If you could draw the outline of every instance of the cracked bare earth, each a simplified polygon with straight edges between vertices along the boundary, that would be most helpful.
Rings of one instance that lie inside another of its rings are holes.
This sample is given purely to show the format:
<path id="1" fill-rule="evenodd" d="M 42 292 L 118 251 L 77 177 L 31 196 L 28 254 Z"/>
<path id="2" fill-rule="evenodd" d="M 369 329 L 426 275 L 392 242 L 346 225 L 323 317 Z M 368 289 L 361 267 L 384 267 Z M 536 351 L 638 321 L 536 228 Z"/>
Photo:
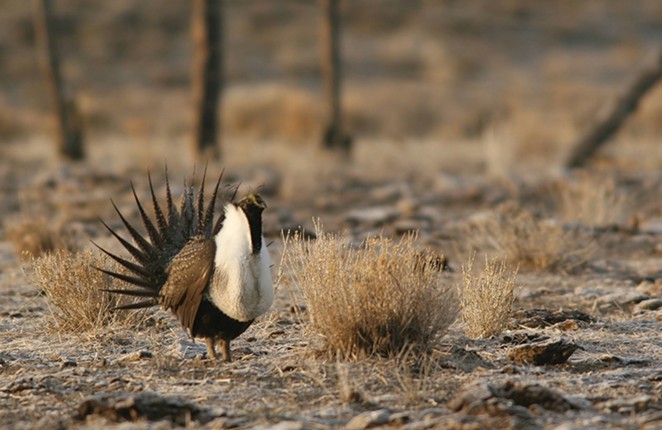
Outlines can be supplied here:
<path id="1" fill-rule="evenodd" d="M 661 176 L 612 174 L 617 187 L 638 198 L 626 208 L 630 218 L 598 227 L 585 222 L 562 222 L 550 194 L 555 185 L 572 179 L 501 181 L 473 175 L 393 175 L 376 178 L 338 172 L 304 196 L 284 193 L 280 173 L 270 170 L 260 178 L 269 207 L 264 221 L 276 276 L 283 247 L 282 231 L 302 226 L 311 229 L 313 216 L 321 219 L 327 231 L 341 232 L 356 244 L 372 233 L 396 238 L 411 230 L 419 231 L 419 244 L 447 255 L 452 270 L 444 274 L 445 281 L 461 286 L 462 272 L 474 242 L 466 240 L 472 226 L 507 201 L 529 209 L 547 221 L 561 223 L 575 241 L 589 241 L 594 248 L 588 257 L 568 267 L 532 270 L 522 265 L 517 278 L 517 297 L 508 327 L 501 335 L 486 339 L 468 339 L 461 317 L 431 347 L 426 357 L 370 358 L 342 363 L 315 352 L 315 340 L 308 329 L 305 303 L 280 280 L 273 309 L 233 343 L 235 360 L 231 363 L 219 363 L 206 359 L 204 345 L 187 337 L 170 314 L 152 310 L 138 328 L 105 327 L 76 334 L 56 329 L 52 313 L 56 311 L 35 284 L 30 263 L 19 260 L 7 236 L 8 227 L 24 218 L 42 216 L 49 222 L 61 224 L 81 248 L 92 248 L 89 238 L 106 245 L 113 242 L 96 218 L 113 219 L 110 197 L 131 215 L 129 180 L 133 180 L 141 194 L 148 190 L 143 169 L 105 174 L 82 166 L 59 168 L 3 163 L 0 172 L 1 212 L 0 257 L 0 427 L 9 429 L 112 428 L 276 428 L 280 429 L 373 428 L 425 429 L 430 428 L 481 429 L 495 428 L 622 429 L 662 429 L 662 225 Z M 253 186 L 251 175 L 230 171 L 229 178 Z M 498 257 L 501 250 L 477 249 L 480 261 L 483 253 Z M 171 175 L 184 176 L 188 171 L 171 168 Z M 155 181 L 162 187 L 164 179 L 155 174 Z"/>

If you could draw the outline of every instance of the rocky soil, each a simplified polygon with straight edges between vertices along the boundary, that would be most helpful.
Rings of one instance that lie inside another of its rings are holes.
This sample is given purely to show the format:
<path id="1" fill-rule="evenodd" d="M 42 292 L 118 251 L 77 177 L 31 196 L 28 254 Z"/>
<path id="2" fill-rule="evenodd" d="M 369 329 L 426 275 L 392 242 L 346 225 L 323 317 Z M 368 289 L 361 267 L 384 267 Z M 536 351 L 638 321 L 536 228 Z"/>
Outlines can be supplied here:
<path id="1" fill-rule="evenodd" d="M 595 246 L 589 256 L 570 268 L 537 270 L 520 267 L 516 305 L 507 331 L 491 339 L 468 339 L 459 319 L 425 357 L 372 358 L 351 362 L 337 362 L 315 353 L 315 339 L 307 329 L 305 304 L 281 282 L 274 308 L 235 342 L 235 362 L 225 364 L 206 359 L 204 346 L 189 339 L 169 314 L 154 310 L 139 328 L 108 327 L 83 333 L 61 332 L 54 325 L 51 305 L 32 280 L 30 264 L 18 260 L 6 232 L 23 218 L 41 216 L 64 227 L 82 249 L 90 247 L 89 239 L 111 242 L 94 217 L 113 219 L 110 196 L 131 213 L 128 180 L 133 180 L 141 194 L 147 190 L 144 172 L 127 171 L 120 175 L 95 173 L 87 168 L 44 169 L 35 175 L 25 166 L 2 166 L 2 229 L 0 249 L 0 428 L 39 428 L 267 428 L 290 429 L 317 428 L 460 428 L 654 429 L 662 427 L 662 230 L 659 216 L 662 206 L 652 197 L 662 185 L 662 177 L 627 175 L 616 176 L 617 186 L 643 198 L 627 207 L 630 217 L 611 225 L 563 222 L 564 227 Z M 531 209 L 549 221 L 561 222 L 550 194 L 550 181 L 499 181 L 479 176 L 435 176 L 383 179 L 338 175 L 305 198 L 284 198 L 279 191 L 279 173 L 267 171 L 264 190 L 269 206 L 265 222 L 277 273 L 283 230 L 312 227 L 312 217 L 320 217 L 327 231 L 340 231 L 357 244 L 370 233 L 396 236 L 418 229 L 421 243 L 449 257 L 447 281 L 462 285 L 461 267 L 470 253 L 469 227 L 507 201 Z M 498 250 L 478 249 L 480 261 L 482 254 L 498 255 Z"/>

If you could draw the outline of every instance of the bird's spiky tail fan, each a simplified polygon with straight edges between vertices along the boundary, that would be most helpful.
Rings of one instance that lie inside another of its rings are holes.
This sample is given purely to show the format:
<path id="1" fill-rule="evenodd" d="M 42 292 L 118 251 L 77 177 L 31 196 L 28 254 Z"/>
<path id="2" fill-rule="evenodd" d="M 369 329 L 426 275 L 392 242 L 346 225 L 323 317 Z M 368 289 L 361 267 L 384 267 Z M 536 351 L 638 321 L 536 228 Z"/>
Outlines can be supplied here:
<path id="1" fill-rule="evenodd" d="M 166 168 L 166 214 L 158 203 L 149 171 L 148 178 L 155 220 L 149 217 L 140 201 L 132 183 L 131 187 L 147 236 L 141 234 L 125 218 L 111 199 L 111 203 L 132 239 L 132 243 L 122 237 L 105 222 L 100 220 L 105 227 L 131 255 L 133 261 L 121 257 L 108 251 L 93 242 L 99 249 L 127 270 L 119 272 L 98 268 L 98 270 L 135 287 L 130 289 L 106 289 L 106 292 L 142 298 L 144 300 L 116 307 L 116 309 L 136 309 L 150 307 L 159 304 L 160 290 L 168 279 L 167 269 L 171 261 L 191 238 L 202 236 L 210 239 L 213 233 L 221 228 L 224 218 L 224 213 L 213 223 L 216 199 L 223 173 L 220 174 L 206 209 L 204 202 L 204 188 L 206 176 L 206 167 L 197 195 L 194 186 L 185 186 L 179 210 L 174 205 Z"/>

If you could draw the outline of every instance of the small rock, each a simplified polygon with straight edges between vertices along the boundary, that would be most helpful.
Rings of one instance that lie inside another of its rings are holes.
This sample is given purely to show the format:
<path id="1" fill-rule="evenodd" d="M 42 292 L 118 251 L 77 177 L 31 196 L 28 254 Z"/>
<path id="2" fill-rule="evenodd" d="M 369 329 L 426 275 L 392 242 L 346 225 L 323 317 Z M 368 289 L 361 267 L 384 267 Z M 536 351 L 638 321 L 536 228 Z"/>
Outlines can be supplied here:
<path id="1" fill-rule="evenodd" d="M 346 221 L 351 224 L 359 224 L 373 226 L 377 226 L 385 224 L 392 221 L 397 218 L 397 212 L 392 207 L 388 206 L 389 207 L 377 207 L 358 209 L 350 211 L 346 216 Z"/>
<path id="2" fill-rule="evenodd" d="M 519 368 L 511 364 L 506 364 L 508 365 L 504 365 L 501 369 L 501 372 L 505 374 L 519 374 L 520 372 Z"/>
<path id="3" fill-rule="evenodd" d="M 148 392 L 142 392 L 137 394 L 119 393 L 105 394 L 89 397 L 80 404 L 77 413 L 73 418 L 83 421 L 90 415 L 97 415 L 102 416 L 112 422 L 136 421 L 142 419 L 157 421 L 165 419 L 179 425 L 186 425 L 189 420 L 197 421 L 203 424 L 214 418 L 218 412 L 213 413 L 194 404 L 175 397 L 167 397 Z"/>
<path id="4" fill-rule="evenodd" d="M 372 427 L 384 424 L 388 422 L 391 414 L 388 410 L 384 409 L 379 410 L 366 412 L 356 416 L 347 423 L 345 427 L 348 430 L 361 430 Z"/>
<path id="5" fill-rule="evenodd" d="M 507 353 L 507 358 L 518 363 L 531 363 L 536 365 L 559 364 L 565 363 L 568 359 L 580 346 L 573 342 L 562 338 L 546 340 L 545 341 L 520 345 L 514 347 Z"/>
<path id="6" fill-rule="evenodd" d="M 484 403 L 493 396 L 489 386 L 487 383 L 475 383 L 463 388 L 461 392 L 456 397 L 450 401 L 448 405 L 451 410 L 455 412 L 463 411 L 464 412 L 471 415 L 478 413 L 484 408 Z"/>
<path id="7" fill-rule="evenodd" d="M 589 323 L 594 321 L 594 318 L 588 314 L 584 312 L 576 310 L 560 310 L 556 311 L 544 309 L 519 310 L 513 315 L 517 322 L 517 325 L 532 328 L 548 327 L 568 320 L 580 321 Z"/>
<path id="8" fill-rule="evenodd" d="M 273 425 L 255 427 L 254 430 L 301 430 L 307 427 L 306 426 L 305 423 L 297 421 L 283 421 Z"/>
<path id="9" fill-rule="evenodd" d="M 120 359 L 121 362 L 131 362 L 138 361 L 144 359 L 148 359 L 153 357 L 153 355 L 150 351 L 146 351 L 144 350 L 142 351 L 138 351 L 127 354 Z"/>
<path id="10" fill-rule="evenodd" d="M 553 390 L 540 385 L 511 381 L 491 384 L 482 382 L 471 384 L 460 392 L 449 404 L 451 410 L 471 415 L 475 415 L 487 412 L 489 414 L 504 408 L 515 406 L 529 408 L 534 405 L 552 411 L 561 413 L 578 408 L 573 402 L 569 402 L 563 395 Z M 522 414 L 522 418 L 530 416 L 526 408 L 522 410 L 513 410 L 513 412 Z"/>
<path id="11" fill-rule="evenodd" d="M 574 320 L 567 320 L 557 323 L 550 327 L 552 329 L 556 329 L 562 331 L 578 331 L 580 328 L 578 323 Z"/>
<path id="12" fill-rule="evenodd" d="M 592 401 L 586 398 L 578 396 L 565 396 L 565 399 L 572 408 L 578 410 L 589 410 L 593 409 L 593 405 Z"/>
<path id="13" fill-rule="evenodd" d="M 650 298 L 648 295 L 642 294 L 635 291 L 628 291 L 630 292 L 615 293 L 607 294 L 597 298 L 597 305 L 605 305 L 618 306 L 618 307 L 630 305 L 637 304 L 641 302 Z"/>
<path id="14" fill-rule="evenodd" d="M 502 337 L 502 343 L 515 344 L 517 345 L 534 342 L 540 342 L 551 338 L 538 333 L 526 332 L 515 332 L 507 334 Z"/>
<path id="15" fill-rule="evenodd" d="M 472 372 L 477 368 L 483 368 L 487 369 L 495 367 L 492 364 L 481 357 L 477 352 L 468 350 L 462 347 L 454 346 L 450 352 L 450 357 L 444 360 L 450 366 L 465 372 Z"/>
<path id="16" fill-rule="evenodd" d="M 632 415 L 643 412 L 653 407 L 654 408 L 655 401 L 651 396 L 645 395 L 641 395 L 635 397 L 621 398 L 609 400 L 601 404 L 601 409 L 612 412 L 616 412 L 622 414 Z"/>
<path id="17" fill-rule="evenodd" d="M 620 356 L 609 354 L 603 354 L 596 359 L 602 363 L 607 363 L 618 364 L 622 366 L 627 366 L 632 365 L 636 366 L 645 365 L 649 364 L 649 360 L 645 358 L 635 357 L 628 357 Z"/>
<path id="18" fill-rule="evenodd" d="M 66 360 L 68 361 L 63 361 L 60 365 L 60 369 L 62 369 L 70 367 L 74 367 L 78 366 L 78 363 L 76 361 L 70 360 Z"/>
<path id="19" fill-rule="evenodd" d="M 411 418 L 410 413 L 406 412 L 397 412 L 399 413 L 394 413 L 389 416 L 388 420 L 389 424 L 394 425 L 401 426 L 406 424 L 410 422 Z"/>
<path id="20" fill-rule="evenodd" d="M 652 310 L 656 310 L 662 308 L 662 298 L 655 298 L 651 299 L 644 300 L 638 303 L 633 310 L 635 314 L 636 313 L 640 313 L 646 311 Z"/>
<path id="21" fill-rule="evenodd" d="M 606 363 L 619 363 L 624 362 L 622 358 L 618 356 L 610 354 L 605 354 L 598 357 L 599 362 L 600 361 Z"/>
<path id="22" fill-rule="evenodd" d="M 418 414 L 418 415 L 417 419 L 423 421 L 432 418 L 441 416 L 449 414 L 449 410 L 445 408 L 426 408 L 428 409 L 421 410 Z"/>

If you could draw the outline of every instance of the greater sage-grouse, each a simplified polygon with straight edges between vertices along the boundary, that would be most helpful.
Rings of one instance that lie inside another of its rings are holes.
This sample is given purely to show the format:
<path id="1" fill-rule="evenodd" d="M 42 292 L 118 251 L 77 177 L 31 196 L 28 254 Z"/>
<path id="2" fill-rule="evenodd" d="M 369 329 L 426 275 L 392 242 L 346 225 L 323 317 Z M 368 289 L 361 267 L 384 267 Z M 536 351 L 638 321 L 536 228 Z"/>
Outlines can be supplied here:
<path id="1" fill-rule="evenodd" d="M 256 318 L 267 311 L 272 304 L 274 291 L 270 269 L 270 261 L 262 233 L 262 212 L 267 206 L 259 194 L 251 194 L 235 203 L 235 194 L 224 203 L 219 217 L 214 223 L 216 199 L 222 175 L 220 175 L 207 206 L 204 203 L 204 174 L 198 191 L 191 185 L 185 186 L 179 210 L 174 206 L 166 170 L 166 213 L 157 201 L 150 175 L 148 177 L 155 220 L 149 218 L 132 185 L 135 201 L 147 234 L 142 236 L 126 219 L 112 201 L 113 206 L 134 242 L 130 243 L 102 221 L 104 225 L 132 256 L 133 261 L 121 257 L 99 247 L 105 253 L 126 269 L 117 272 L 104 269 L 99 270 L 132 285 L 133 289 L 110 289 L 110 293 L 141 297 L 141 301 L 121 306 L 116 309 L 137 309 L 160 305 L 174 313 L 184 328 L 193 338 L 205 338 L 208 356 L 217 359 L 215 344 L 219 343 L 224 360 L 231 361 L 230 342 L 246 330 Z"/>

